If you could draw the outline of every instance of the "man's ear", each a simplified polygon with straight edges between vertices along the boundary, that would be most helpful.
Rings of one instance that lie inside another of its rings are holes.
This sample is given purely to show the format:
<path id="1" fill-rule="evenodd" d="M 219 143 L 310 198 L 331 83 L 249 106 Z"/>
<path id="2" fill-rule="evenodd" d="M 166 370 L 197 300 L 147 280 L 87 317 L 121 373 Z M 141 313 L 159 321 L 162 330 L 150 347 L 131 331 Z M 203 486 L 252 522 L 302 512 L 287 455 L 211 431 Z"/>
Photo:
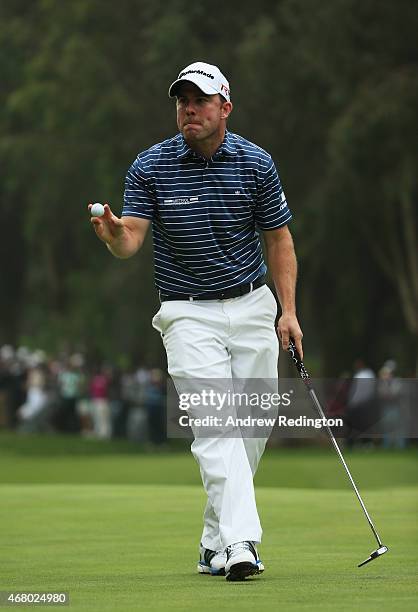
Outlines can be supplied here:
<path id="1" fill-rule="evenodd" d="M 227 119 L 231 112 L 232 112 L 233 106 L 231 102 L 226 101 L 222 104 L 221 113 L 221 118 L 223 119 Z"/>

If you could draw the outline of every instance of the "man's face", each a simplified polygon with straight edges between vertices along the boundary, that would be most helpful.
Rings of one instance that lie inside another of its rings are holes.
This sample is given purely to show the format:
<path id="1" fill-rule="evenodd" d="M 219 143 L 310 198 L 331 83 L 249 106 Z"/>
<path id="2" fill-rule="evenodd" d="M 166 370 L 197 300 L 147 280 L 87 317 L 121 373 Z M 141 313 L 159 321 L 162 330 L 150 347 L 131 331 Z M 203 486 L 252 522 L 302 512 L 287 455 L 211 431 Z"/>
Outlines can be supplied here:
<path id="1" fill-rule="evenodd" d="M 201 141 L 223 133 L 226 119 L 232 109 L 232 104 L 223 100 L 218 94 L 212 95 L 205 94 L 193 83 L 185 82 L 180 84 L 178 89 L 176 106 L 177 112 L 177 124 L 180 131 L 187 141 Z"/>

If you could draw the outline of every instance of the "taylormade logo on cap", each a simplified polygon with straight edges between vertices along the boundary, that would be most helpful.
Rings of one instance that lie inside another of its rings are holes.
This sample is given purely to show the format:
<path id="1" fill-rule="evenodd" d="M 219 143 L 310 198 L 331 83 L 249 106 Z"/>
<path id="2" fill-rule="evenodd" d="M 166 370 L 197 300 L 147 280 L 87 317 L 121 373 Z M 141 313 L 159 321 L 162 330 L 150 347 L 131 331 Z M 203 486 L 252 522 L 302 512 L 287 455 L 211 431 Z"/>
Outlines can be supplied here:
<path id="1" fill-rule="evenodd" d="M 230 91 L 229 84 L 226 78 L 216 66 L 202 62 L 196 62 L 191 64 L 182 70 L 175 81 L 171 85 L 169 89 L 169 96 L 175 98 L 179 82 L 188 81 L 194 83 L 204 93 L 209 95 L 220 94 L 228 101 L 230 101 Z"/>

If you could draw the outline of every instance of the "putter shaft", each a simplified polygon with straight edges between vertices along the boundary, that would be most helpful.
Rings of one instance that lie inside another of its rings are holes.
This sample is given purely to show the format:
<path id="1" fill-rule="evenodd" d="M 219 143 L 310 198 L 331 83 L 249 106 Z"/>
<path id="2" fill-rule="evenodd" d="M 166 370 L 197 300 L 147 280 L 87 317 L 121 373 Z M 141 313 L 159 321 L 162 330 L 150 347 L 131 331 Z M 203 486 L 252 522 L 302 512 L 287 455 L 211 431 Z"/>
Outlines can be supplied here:
<path id="1" fill-rule="evenodd" d="M 368 512 L 359 492 L 332 431 L 328 425 L 324 425 L 342 464 L 350 481 L 371 529 L 379 546 L 377 550 L 373 551 L 366 560 L 358 565 L 359 568 L 388 551 L 387 547 L 383 545 Z M 312 387 L 309 375 L 300 357 L 293 340 L 291 340 L 289 346 L 289 351 L 301 377 L 307 388 L 315 408 L 320 417 L 326 422 L 325 414 L 313 388 Z"/>
<path id="2" fill-rule="evenodd" d="M 343 456 L 336 440 L 329 426 L 325 424 L 325 427 L 342 464 L 351 483 L 356 495 L 365 515 L 367 520 L 379 546 L 380 547 L 384 547 L 371 519 L 364 503 Z M 320 417 L 326 419 L 324 412 L 314 390 L 310 387 L 309 393 Z"/>

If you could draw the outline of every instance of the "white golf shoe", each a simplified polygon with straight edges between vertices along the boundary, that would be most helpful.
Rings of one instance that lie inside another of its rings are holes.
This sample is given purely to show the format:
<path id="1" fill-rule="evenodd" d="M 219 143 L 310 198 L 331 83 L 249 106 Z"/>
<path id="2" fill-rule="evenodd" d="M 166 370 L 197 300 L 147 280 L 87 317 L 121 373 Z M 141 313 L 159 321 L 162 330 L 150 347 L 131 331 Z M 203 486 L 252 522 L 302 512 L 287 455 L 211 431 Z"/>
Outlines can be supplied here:
<path id="1" fill-rule="evenodd" d="M 198 563 L 197 568 L 198 572 L 202 574 L 208 574 L 221 576 L 225 576 L 225 566 L 227 559 L 227 555 L 225 550 L 215 551 L 208 549 L 204 548 L 202 544 L 200 544 L 200 559 Z"/>
<path id="2" fill-rule="evenodd" d="M 227 581 L 240 581 L 245 580 L 246 577 L 264 572 L 264 566 L 258 556 L 257 550 L 252 541 L 244 541 L 242 542 L 234 543 L 226 548 L 227 560 L 225 567 L 225 573 Z"/>

